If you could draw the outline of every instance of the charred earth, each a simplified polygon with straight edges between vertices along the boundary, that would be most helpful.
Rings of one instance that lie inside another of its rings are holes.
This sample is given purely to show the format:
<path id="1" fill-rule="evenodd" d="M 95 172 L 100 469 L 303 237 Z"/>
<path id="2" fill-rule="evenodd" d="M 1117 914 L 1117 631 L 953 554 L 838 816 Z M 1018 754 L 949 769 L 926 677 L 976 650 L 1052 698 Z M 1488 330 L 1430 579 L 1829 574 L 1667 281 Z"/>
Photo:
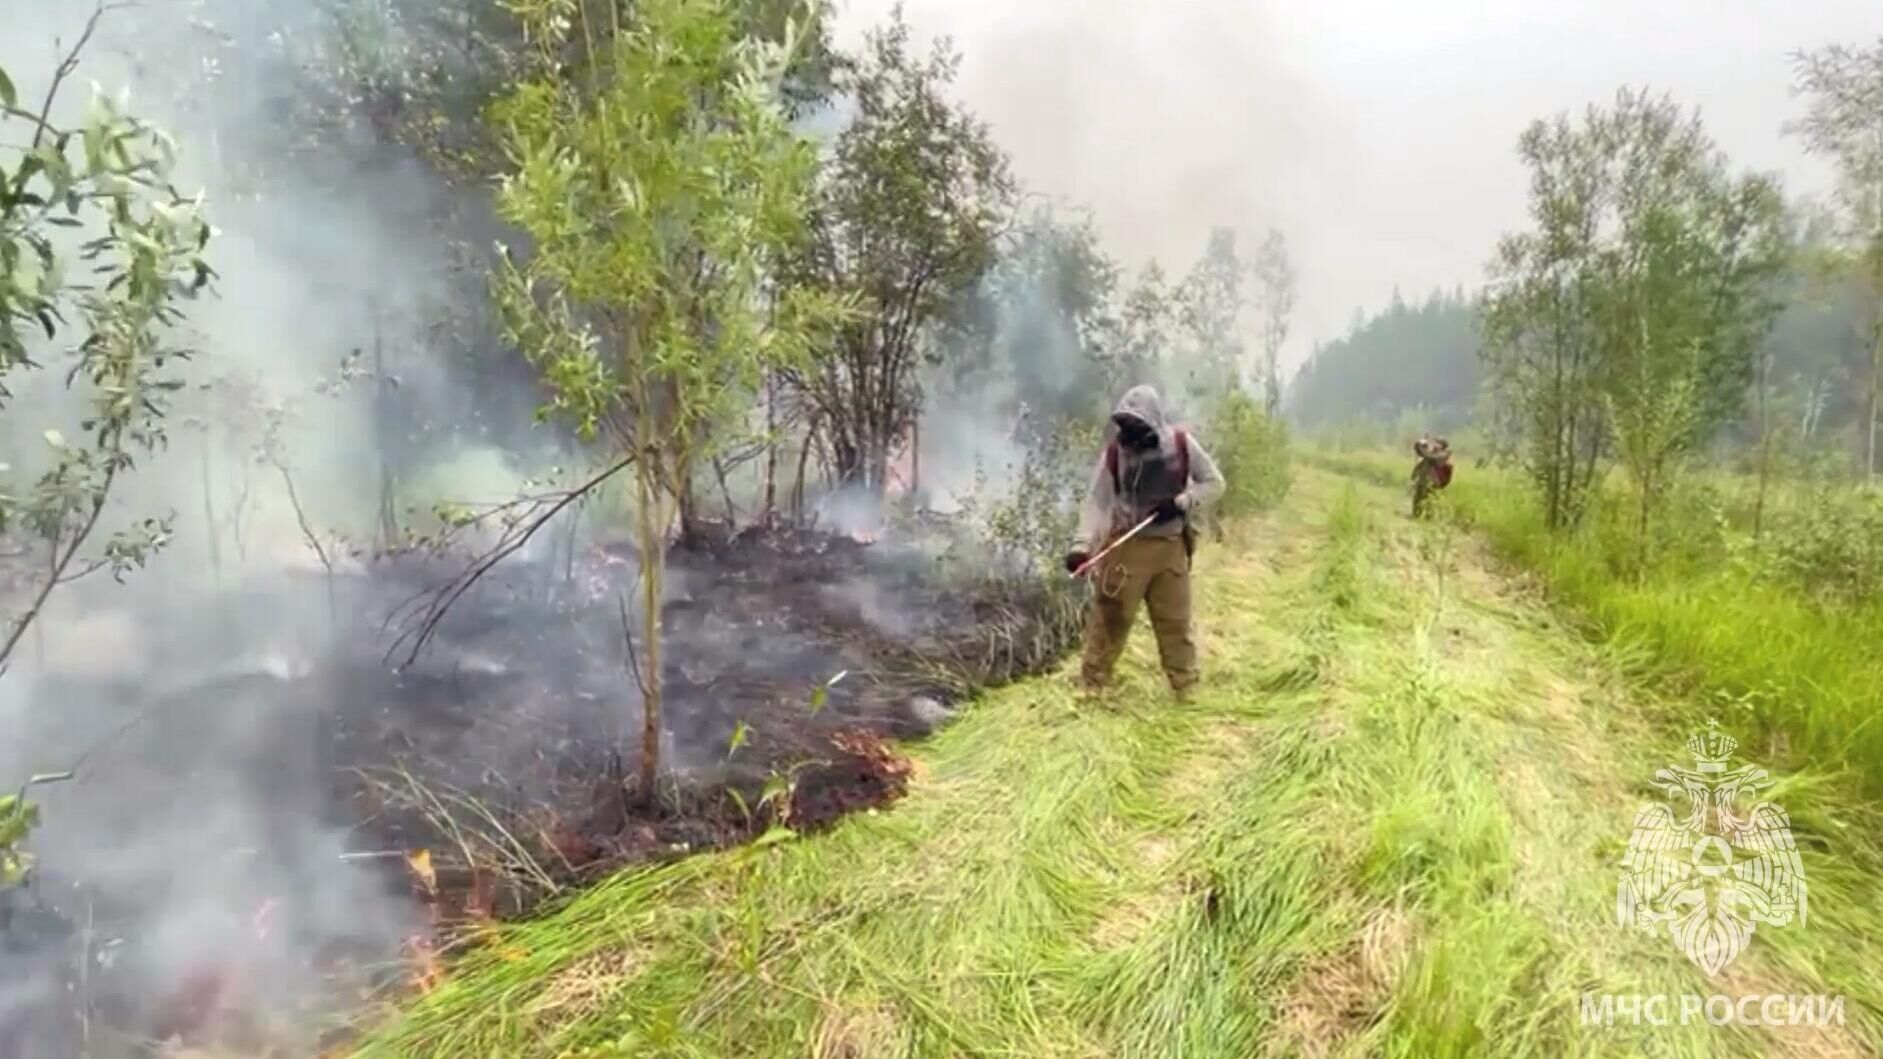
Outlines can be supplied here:
<path id="1" fill-rule="evenodd" d="M 937 548 L 786 529 L 752 530 L 675 550 L 666 570 L 664 787 L 650 804 L 629 789 L 640 729 L 640 694 L 629 662 L 639 557 L 621 544 L 505 562 L 463 595 L 413 664 L 388 662 L 386 616 L 462 569 L 463 558 L 416 553 L 368 559 L 334 570 L 279 571 L 221 587 L 164 582 L 133 597 L 75 592 L 26 654 L 32 671 L 21 741 L 0 751 L 6 774 L 79 764 L 77 780 L 36 792 L 45 812 L 32 879 L 0 897 L 0 1058 L 157 1055 L 166 1042 L 242 1048 L 245 1054 L 315 1055 L 379 992 L 427 980 L 439 951 L 491 919 L 519 916 L 621 865 L 723 846 L 780 825 L 803 831 L 901 795 L 906 767 L 885 739 L 921 736 L 946 719 L 967 692 L 1050 667 L 1076 637 L 1077 598 L 1036 578 L 965 570 Z"/>

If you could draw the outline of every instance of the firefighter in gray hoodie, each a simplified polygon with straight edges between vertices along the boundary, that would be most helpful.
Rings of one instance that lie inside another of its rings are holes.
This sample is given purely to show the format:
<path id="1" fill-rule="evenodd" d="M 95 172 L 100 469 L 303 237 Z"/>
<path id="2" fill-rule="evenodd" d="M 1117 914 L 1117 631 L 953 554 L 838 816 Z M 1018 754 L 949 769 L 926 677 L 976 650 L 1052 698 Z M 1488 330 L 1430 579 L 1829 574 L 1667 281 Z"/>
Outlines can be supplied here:
<path id="1" fill-rule="evenodd" d="M 1191 620 L 1190 557 L 1195 543 L 1192 519 L 1221 494 L 1226 484 L 1211 458 L 1191 434 L 1168 423 L 1159 394 L 1147 384 L 1130 389 L 1119 402 L 1081 512 L 1079 529 L 1065 565 L 1076 572 L 1090 556 L 1149 516 L 1157 520 L 1102 559 L 1091 572 L 1096 590 L 1085 634 L 1081 681 L 1090 690 L 1107 685 L 1141 604 L 1148 610 L 1162 665 L 1173 692 L 1185 698 L 1199 679 Z"/>

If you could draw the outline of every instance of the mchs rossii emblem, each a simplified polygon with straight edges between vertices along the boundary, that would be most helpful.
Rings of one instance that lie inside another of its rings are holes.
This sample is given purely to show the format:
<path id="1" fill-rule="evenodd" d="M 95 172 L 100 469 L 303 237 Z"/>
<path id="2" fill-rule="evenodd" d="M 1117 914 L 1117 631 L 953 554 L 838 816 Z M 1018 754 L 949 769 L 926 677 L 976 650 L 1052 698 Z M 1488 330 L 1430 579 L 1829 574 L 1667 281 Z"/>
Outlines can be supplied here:
<path id="1" fill-rule="evenodd" d="M 1667 794 L 1667 801 L 1643 805 L 1636 813 L 1633 832 L 1622 860 L 1617 899 L 1619 922 L 1651 933 L 1665 930 L 1679 948 L 1711 978 L 1743 952 L 1759 923 L 1782 928 L 1796 918 L 1802 926 L 1807 915 L 1807 885 L 1786 810 L 1761 796 L 1774 785 L 1765 769 L 1752 765 L 1730 767 L 1737 741 L 1710 724 L 1684 744 L 1696 763 L 1692 768 L 1671 766 L 1658 770 L 1652 783 Z"/>

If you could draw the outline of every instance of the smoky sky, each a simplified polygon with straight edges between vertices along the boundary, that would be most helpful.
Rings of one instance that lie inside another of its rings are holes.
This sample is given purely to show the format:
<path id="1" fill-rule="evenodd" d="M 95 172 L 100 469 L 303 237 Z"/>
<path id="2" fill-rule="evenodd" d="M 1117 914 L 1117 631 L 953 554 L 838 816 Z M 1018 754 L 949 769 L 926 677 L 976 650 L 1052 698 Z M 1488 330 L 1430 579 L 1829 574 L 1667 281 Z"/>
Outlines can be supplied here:
<path id="1" fill-rule="evenodd" d="M 1289 363 L 1344 332 L 1357 308 L 1378 309 L 1398 286 L 1409 300 L 1440 286 L 1478 285 L 1498 234 L 1523 225 L 1527 184 L 1514 147 L 1529 120 L 1606 101 L 1623 85 L 1662 91 L 1701 111 L 1708 129 L 1740 167 L 1781 173 L 1791 193 L 1828 191 L 1826 169 L 1780 130 L 1801 108 L 1790 92 L 1790 52 L 1830 43 L 1871 44 L 1883 35 L 1883 6 L 1872 0 L 1323 0 L 905 0 L 906 17 L 921 37 L 947 33 L 964 54 L 956 95 L 985 118 L 1031 189 L 1091 206 L 1111 248 L 1132 270 L 1150 256 L 1179 271 L 1200 255 L 1212 224 L 1236 226 L 1251 245 L 1269 225 L 1287 232 L 1301 277 Z M 844 44 L 887 17 L 894 0 L 845 0 L 837 34 Z"/>

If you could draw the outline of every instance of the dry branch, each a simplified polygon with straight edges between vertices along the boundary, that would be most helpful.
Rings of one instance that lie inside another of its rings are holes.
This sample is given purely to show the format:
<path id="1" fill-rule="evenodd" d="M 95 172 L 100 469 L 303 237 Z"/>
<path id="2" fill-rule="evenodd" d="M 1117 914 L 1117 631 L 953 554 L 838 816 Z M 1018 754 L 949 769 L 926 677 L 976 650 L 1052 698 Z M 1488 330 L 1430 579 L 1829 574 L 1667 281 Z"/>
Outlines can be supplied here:
<path id="1" fill-rule="evenodd" d="M 497 542 L 472 560 L 464 570 L 438 585 L 421 592 L 396 608 L 388 617 L 384 627 L 400 626 L 400 631 L 386 651 L 387 660 L 405 649 L 405 658 L 398 668 L 411 665 L 436 633 L 439 624 L 460 598 L 501 562 L 525 546 L 534 535 L 570 505 L 583 498 L 633 463 L 635 457 L 626 455 L 574 489 L 511 501 L 462 521 L 453 532 L 489 522 L 492 517 L 502 516 L 506 525 Z"/>

